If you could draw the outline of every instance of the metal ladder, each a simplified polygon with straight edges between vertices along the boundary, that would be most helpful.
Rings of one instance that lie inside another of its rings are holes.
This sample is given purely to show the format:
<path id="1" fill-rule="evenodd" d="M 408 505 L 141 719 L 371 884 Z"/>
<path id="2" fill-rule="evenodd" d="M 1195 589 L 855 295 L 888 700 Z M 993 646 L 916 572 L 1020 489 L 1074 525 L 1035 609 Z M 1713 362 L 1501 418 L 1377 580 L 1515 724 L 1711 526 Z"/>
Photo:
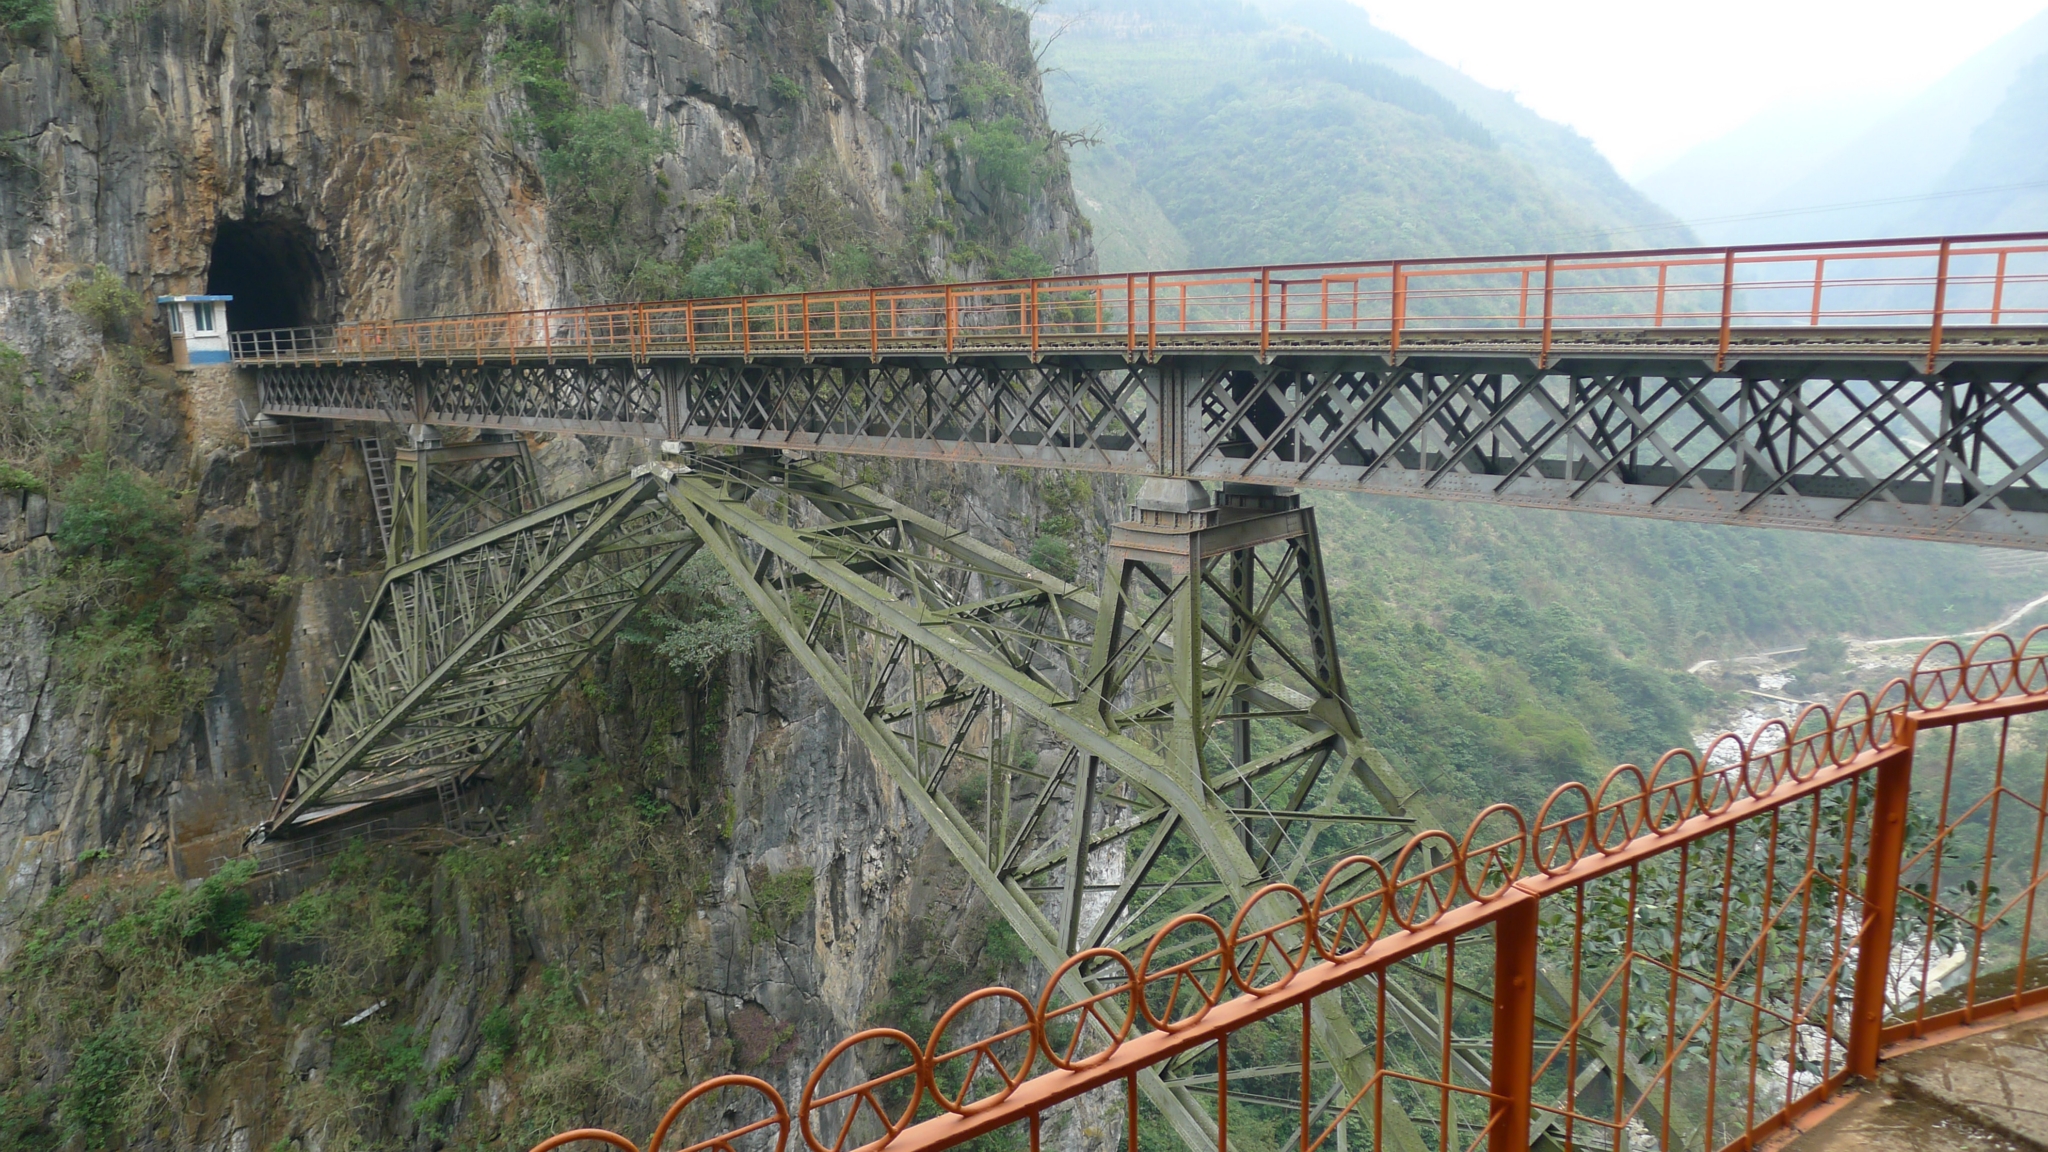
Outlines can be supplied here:
<path id="1" fill-rule="evenodd" d="M 464 819 L 460 808 L 459 783 L 453 774 L 444 774 L 436 778 L 435 786 L 444 828 L 459 835 L 464 833 Z"/>
<path id="2" fill-rule="evenodd" d="M 363 456 L 380 530 L 388 556 L 390 552 L 393 517 L 393 486 L 391 462 L 381 437 L 361 437 L 357 442 Z"/>

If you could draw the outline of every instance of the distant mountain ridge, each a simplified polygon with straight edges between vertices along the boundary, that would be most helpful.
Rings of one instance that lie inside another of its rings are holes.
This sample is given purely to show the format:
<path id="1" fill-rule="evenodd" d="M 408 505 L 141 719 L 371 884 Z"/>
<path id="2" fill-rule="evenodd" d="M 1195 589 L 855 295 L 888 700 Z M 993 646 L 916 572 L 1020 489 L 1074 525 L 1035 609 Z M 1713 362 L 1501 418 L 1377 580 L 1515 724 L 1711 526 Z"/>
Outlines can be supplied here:
<path id="1" fill-rule="evenodd" d="M 1643 191 L 1689 222 L 1709 242 L 1766 242 L 2048 228 L 2048 155 L 2042 126 L 2048 123 L 2048 12 L 2044 12 L 1895 108 L 1874 117 L 1856 107 L 1773 111 L 1717 140 L 1708 142 L 1637 182 Z"/>
<path id="2" fill-rule="evenodd" d="M 1061 31 L 1047 52 L 1049 111 L 1062 130 L 1098 132 L 1100 145 L 1074 151 L 1074 185 L 1095 226 L 1099 261 L 1109 272 L 1174 266 L 1634 245 L 1646 229 L 1668 238 L 1685 234 L 1673 218 L 1620 178 L 1589 142 L 1374 26 L 1364 11 L 1342 0 L 1103 0 L 1047 10 L 1043 32 Z"/>

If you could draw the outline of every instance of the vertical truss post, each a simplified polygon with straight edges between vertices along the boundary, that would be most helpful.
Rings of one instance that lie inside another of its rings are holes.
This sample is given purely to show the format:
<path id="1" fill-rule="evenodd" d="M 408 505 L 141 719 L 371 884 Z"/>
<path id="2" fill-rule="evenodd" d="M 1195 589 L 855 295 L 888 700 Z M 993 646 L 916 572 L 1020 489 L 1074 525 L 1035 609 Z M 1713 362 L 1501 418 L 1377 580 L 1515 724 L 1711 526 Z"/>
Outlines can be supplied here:
<path id="1" fill-rule="evenodd" d="M 539 506 L 539 486 L 528 444 L 523 436 L 487 431 L 464 443 L 447 444 L 438 429 L 421 423 L 411 429 L 405 445 L 392 454 L 392 523 L 388 537 L 387 564 L 393 567 L 471 537 L 497 524 L 513 520 Z"/>
<path id="2" fill-rule="evenodd" d="M 1232 721 L 1230 727 L 1230 744 L 1232 764 L 1247 764 L 1252 758 L 1252 734 L 1249 716 L 1250 706 L 1241 692 L 1232 696 L 1231 711 L 1244 718 Z M 1229 569 L 1231 595 L 1237 602 L 1247 604 L 1252 602 L 1254 584 L 1254 557 L 1249 549 L 1240 549 L 1230 554 Z M 1244 621 L 1234 616 L 1229 627 L 1232 647 L 1240 647 L 1247 638 Z M 1249 781 L 1239 781 L 1235 797 L 1239 808 L 1250 809 L 1253 793 Z M 1254 851 L 1254 846 L 1247 837 L 1245 844 L 1247 851 Z"/>
<path id="3" fill-rule="evenodd" d="M 1210 878 L 1212 896 L 1167 904 L 1157 917 L 1245 898 L 1263 883 L 1299 881 L 1344 853 L 1373 850 L 1381 841 L 1371 822 L 1408 823 L 1407 792 L 1390 784 L 1391 769 L 1365 745 L 1339 675 L 1313 512 L 1291 493 L 1247 485 L 1229 485 L 1218 500 L 1190 480 L 1153 479 L 1142 486 L 1129 521 L 1113 526 L 1095 652 L 1086 676 L 1101 701 L 1121 704 L 1103 714 L 1110 725 L 1149 724 L 1162 730 L 1157 743 L 1165 770 L 1204 801 L 1188 822 Z M 1350 1093 L 1364 1091 L 1376 1070 L 1368 1047 L 1340 1012 L 1318 1013 L 1309 1024 L 1318 1048 Z M 1385 1146 L 1417 1151 L 1422 1139 L 1404 1115 L 1387 1117 Z M 1112 920 L 1125 910 L 1129 877 L 1101 915 Z M 1149 850 L 1138 866 L 1156 868 L 1158 857 Z M 1360 812 L 1368 800 L 1379 804 L 1384 815 Z M 1133 916 L 1133 926 L 1147 929 L 1158 920 Z M 1362 787 L 1347 800 L 1345 788 L 1353 780 Z M 1151 851 L 1170 833 L 1163 828 Z"/>

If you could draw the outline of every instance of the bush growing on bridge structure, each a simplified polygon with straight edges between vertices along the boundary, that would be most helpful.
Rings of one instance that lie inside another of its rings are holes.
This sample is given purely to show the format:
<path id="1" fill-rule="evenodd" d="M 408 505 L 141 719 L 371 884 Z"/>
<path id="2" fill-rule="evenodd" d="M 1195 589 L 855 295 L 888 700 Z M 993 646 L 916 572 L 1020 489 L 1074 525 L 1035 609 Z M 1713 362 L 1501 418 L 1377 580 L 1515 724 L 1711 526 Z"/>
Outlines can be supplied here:
<path id="1" fill-rule="evenodd" d="M 650 622 L 661 631 L 654 650 L 679 673 L 701 684 L 724 660 L 749 648 L 762 633 L 763 625 L 757 613 L 731 589 L 722 567 L 709 554 L 701 553 L 683 566 L 665 590 L 668 603 L 651 615 Z"/>

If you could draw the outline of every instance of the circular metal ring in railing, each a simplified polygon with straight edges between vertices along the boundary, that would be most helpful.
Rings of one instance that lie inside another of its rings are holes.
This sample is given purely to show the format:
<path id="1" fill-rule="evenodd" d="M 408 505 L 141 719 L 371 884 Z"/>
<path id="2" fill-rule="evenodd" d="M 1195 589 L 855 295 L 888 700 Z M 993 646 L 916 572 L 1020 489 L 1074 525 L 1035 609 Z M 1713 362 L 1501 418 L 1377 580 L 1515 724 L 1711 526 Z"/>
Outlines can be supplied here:
<path id="1" fill-rule="evenodd" d="M 1969 651 L 1964 660 L 1966 670 L 1963 680 L 1963 692 L 1971 702 L 1982 703 L 2001 698 L 2018 679 L 2018 650 L 2010 636 L 1999 631 L 1981 636 Z"/>
<path id="2" fill-rule="evenodd" d="M 2040 625 L 2029 631 L 2019 645 L 2017 662 L 2018 674 L 2015 686 L 2024 695 L 2040 695 L 2048 692 L 2048 640 L 2043 640 L 2037 645 L 2037 638 L 2048 636 L 2048 625 Z"/>
<path id="3" fill-rule="evenodd" d="M 1462 882 L 1459 878 L 1462 867 L 1457 842 L 1442 830 L 1429 830 L 1412 837 L 1397 856 L 1389 877 L 1393 888 L 1390 900 L 1391 913 L 1396 923 L 1405 929 L 1414 930 L 1431 925 L 1454 905 Z M 1419 858 L 1423 866 L 1419 872 L 1409 876 L 1408 865 Z"/>
<path id="4" fill-rule="evenodd" d="M 1727 810 L 1742 793 L 1741 777 L 1748 753 L 1742 738 L 1733 732 L 1722 734 L 1710 742 L 1700 757 L 1701 769 L 1698 798 L 1701 813 L 1717 815 Z"/>
<path id="5" fill-rule="evenodd" d="M 1801 711 L 1791 726 L 1788 744 L 1788 772 L 1794 781 L 1803 782 L 1809 780 L 1830 763 L 1834 724 L 1830 711 L 1825 705 L 1811 704 Z M 1818 727 L 1809 726 L 1809 720 L 1817 716 L 1819 720 Z"/>
<path id="6" fill-rule="evenodd" d="M 743 1075 L 723 1075 L 695 1086 L 676 1100 L 662 1117 L 648 1145 L 647 1152 L 660 1152 L 670 1128 L 692 1104 L 715 1091 L 726 1088 L 742 1088 L 752 1090 L 770 1102 L 773 1108 L 773 1116 L 689 1145 L 679 1152 L 737 1152 L 733 1141 L 773 1125 L 777 1130 L 773 1152 L 784 1152 L 790 1130 L 790 1118 L 784 1101 L 773 1086 L 755 1077 Z"/>
<path id="7" fill-rule="evenodd" d="M 1749 754 L 1743 765 L 1743 786 L 1756 799 L 1766 799 L 1789 774 L 1793 730 L 1781 719 L 1771 719 L 1750 735 Z M 1770 740 L 1773 735 L 1779 738 L 1774 746 Z"/>
<path id="8" fill-rule="evenodd" d="M 1655 835 L 1666 835 L 1699 809 L 1701 760 L 1688 749 L 1673 749 L 1662 756 L 1653 766 L 1645 786 L 1646 828 Z M 1673 764 L 1682 764 L 1682 776 L 1672 775 Z"/>
<path id="9" fill-rule="evenodd" d="M 1265 995 L 1287 983 L 1306 964 L 1313 945 L 1312 912 L 1308 899 L 1293 885 L 1277 883 L 1260 888 L 1240 907 L 1227 930 L 1224 954 L 1228 959 L 1230 980 L 1243 992 L 1256 996 Z M 1292 898 L 1296 911 L 1292 917 L 1254 930 L 1249 937 L 1242 934 L 1247 918 L 1267 897 L 1281 894 Z M 1259 972 L 1275 955 L 1285 974 L 1266 984 L 1256 983 Z M 1278 935 L 1291 926 L 1300 927 L 1302 937 L 1297 953 L 1292 953 Z M 1250 978 L 1246 976 L 1239 955 L 1240 945 L 1256 941 L 1250 960 Z"/>
<path id="10" fill-rule="evenodd" d="M 1386 869 L 1374 857 L 1353 854 L 1341 860 L 1326 872 L 1311 903 L 1312 941 L 1318 954 L 1328 962 L 1346 962 L 1364 953 L 1378 938 L 1390 914 L 1391 889 Z M 1360 895 L 1329 904 L 1330 897 L 1354 881 L 1347 873 L 1355 869 L 1365 871 L 1377 880 L 1378 884 Z M 1325 935 L 1323 921 L 1331 915 L 1337 916 L 1335 931 Z M 1349 929 L 1357 929 L 1358 941 L 1354 947 L 1346 947 Z"/>
<path id="11" fill-rule="evenodd" d="M 933 1028 L 920 1063 L 925 1080 L 924 1089 L 941 1108 L 959 1115 L 968 1115 L 993 1107 L 1009 1097 L 1028 1077 L 1036 1056 L 1039 1022 L 1029 999 L 1021 993 L 1005 987 L 986 987 L 962 997 L 947 1010 Z M 1022 1010 L 1024 1023 L 1005 1028 L 992 1035 L 948 1052 L 942 1049 L 942 1040 L 956 1018 L 984 1000 L 1015 1003 Z M 948 1097 L 937 1081 L 942 1066 L 964 1057 L 969 1059 L 956 1097 Z M 970 1100 L 976 1079 L 985 1071 L 992 1071 L 1003 1086 L 994 1095 Z M 996 1046 L 1022 1038 L 1024 1050 L 1020 1059 L 1014 1058 L 1006 1063 Z"/>
<path id="12" fill-rule="evenodd" d="M 1960 690 L 1966 670 L 1964 650 L 1954 640 L 1941 640 L 1928 645 L 1916 660 L 1909 677 L 1912 703 L 1921 710 L 1938 710 L 1951 704 Z M 1952 654 L 1952 662 L 1930 666 L 1929 662 L 1937 652 L 1945 651 Z"/>
<path id="13" fill-rule="evenodd" d="M 1864 752 L 1876 746 L 1875 720 L 1876 712 L 1871 696 L 1861 690 L 1854 690 L 1844 695 L 1835 708 L 1830 736 L 1830 760 L 1837 767 L 1846 766 Z"/>
<path id="14" fill-rule="evenodd" d="M 1594 793 L 1592 814 L 1594 826 L 1593 846 L 1604 854 L 1617 851 L 1643 833 L 1648 823 L 1648 781 L 1639 766 L 1623 763 L 1610 771 Z M 1631 781 L 1634 792 L 1625 791 Z"/>
<path id="15" fill-rule="evenodd" d="M 1900 727 L 1901 721 L 1911 709 L 1911 691 L 1909 682 L 1904 677 L 1896 677 L 1879 690 L 1876 696 L 1877 717 L 1873 727 L 1875 747 L 1891 747 L 1902 738 Z"/>
<path id="16" fill-rule="evenodd" d="M 1528 855 L 1528 832 L 1526 818 L 1515 805 L 1500 802 L 1485 809 L 1474 818 L 1458 847 L 1459 877 L 1462 887 L 1474 900 L 1482 903 L 1496 898 L 1520 877 Z M 1483 826 L 1503 816 L 1513 825 L 1513 836 L 1493 834 L 1487 839 L 1480 839 Z M 1476 862 L 1480 867 L 1476 881 L 1471 870 Z"/>
<path id="17" fill-rule="evenodd" d="M 1194 1024 L 1219 1002 L 1230 979 L 1226 932 L 1214 919 L 1199 913 L 1184 913 L 1172 919 L 1155 932 L 1141 957 L 1136 994 L 1137 1005 L 1149 1026 L 1160 1031 L 1173 1032 Z M 1198 925 L 1213 934 L 1216 944 L 1215 949 L 1169 965 L 1155 973 L 1151 966 L 1161 946 L 1173 932 L 1186 925 Z M 1170 977 L 1164 1017 L 1154 1013 L 1149 999 L 1153 985 Z M 1183 992 L 1190 987 L 1201 1004 L 1190 1016 L 1174 1017 L 1174 1010 Z M 1212 960 L 1217 966 L 1215 985 L 1210 989 L 1196 975 L 1202 962 Z"/>
<path id="18" fill-rule="evenodd" d="M 1581 782 L 1569 781 L 1555 788 L 1539 809 L 1534 824 L 1534 857 L 1537 868 L 1545 874 L 1554 876 L 1570 869 L 1591 850 L 1594 828 L 1594 802 L 1592 792 Z M 1559 814 L 1552 811 L 1568 796 L 1576 796 L 1579 810 L 1574 814 Z"/>
<path id="19" fill-rule="evenodd" d="M 872 1145 L 883 1147 L 911 1123 L 920 1102 L 927 1074 L 921 1049 L 911 1037 L 896 1029 L 878 1028 L 861 1031 L 837 1043 L 812 1070 L 805 1084 L 797 1112 L 798 1125 L 807 1145 L 815 1152 L 849 1152 L 847 1141 L 854 1133 L 864 1108 L 884 1132 Z M 816 1096 L 821 1081 L 843 1055 L 863 1044 L 875 1041 L 889 1041 L 903 1048 L 910 1056 L 909 1066 L 820 1097 Z M 822 1143 L 813 1129 L 813 1116 L 830 1106 L 845 1101 L 852 1101 L 843 1120 L 839 1123 L 832 1144 Z M 894 1117 L 875 1093 L 906 1078 L 910 1080 L 909 1099 Z"/>
<path id="20" fill-rule="evenodd" d="M 533 1147 L 529 1152 L 550 1152 L 554 1149 L 579 1141 L 590 1140 L 606 1143 L 625 1152 L 639 1152 L 637 1146 L 623 1136 L 605 1129 L 585 1128 L 562 1132 L 550 1137 Z"/>
<path id="21" fill-rule="evenodd" d="M 1136 1003 L 1142 994 L 1137 971 L 1123 952 L 1108 948 L 1090 948 L 1068 958 L 1048 977 L 1036 1007 L 1035 1016 L 1039 1048 L 1053 1065 L 1069 1071 L 1086 1070 L 1109 1059 L 1128 1036 L 1141 1012 Z M 1123 969 L 1126 979 L 1121 986 L 1099 993 L 1092 993 L 1085 999 L 1056 1009 L 1051 1005 L 1067 973 L 1094 962 L 1112 962 Z M 1076 1058 L 1091 1021 L 1108 1041 L 1100 1051 Z M 1052 1031 L 1055 1022 L 1070 1014 L 1075 1016 L 1071 1032 L 1062 1043 L 1055 1043 Z M 1105 1018 L 1103 1006 L 1121 995 L 1125 1000 L 1120 1024 Z"/>

